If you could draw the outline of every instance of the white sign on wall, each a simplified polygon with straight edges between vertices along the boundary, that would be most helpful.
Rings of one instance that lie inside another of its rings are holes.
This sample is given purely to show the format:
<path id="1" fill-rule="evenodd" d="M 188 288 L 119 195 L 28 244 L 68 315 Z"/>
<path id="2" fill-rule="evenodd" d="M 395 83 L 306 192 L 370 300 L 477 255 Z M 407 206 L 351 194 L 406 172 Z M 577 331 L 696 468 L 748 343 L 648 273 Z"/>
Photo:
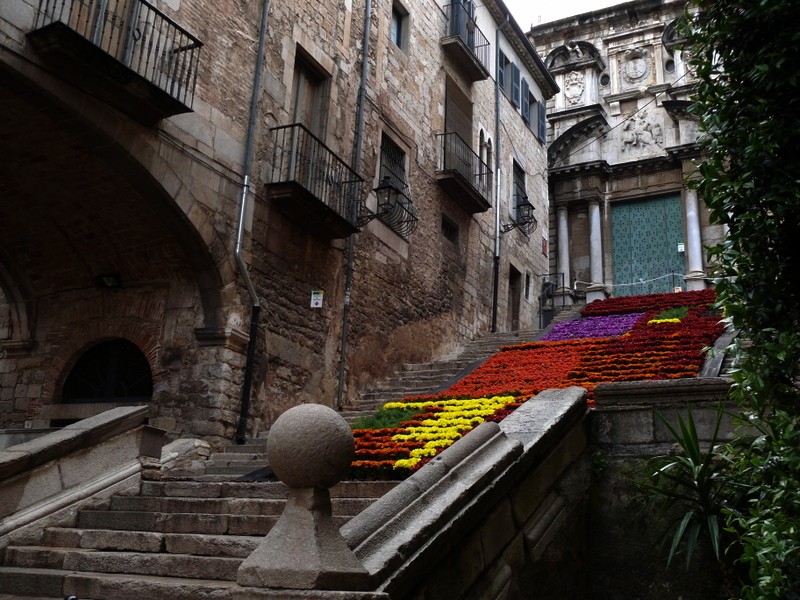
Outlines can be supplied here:
<path id="1" fill-rule="evenodd" d="M 324 290 L 312 290 L 310 308 L 322 308 L 323 304 Z"/>

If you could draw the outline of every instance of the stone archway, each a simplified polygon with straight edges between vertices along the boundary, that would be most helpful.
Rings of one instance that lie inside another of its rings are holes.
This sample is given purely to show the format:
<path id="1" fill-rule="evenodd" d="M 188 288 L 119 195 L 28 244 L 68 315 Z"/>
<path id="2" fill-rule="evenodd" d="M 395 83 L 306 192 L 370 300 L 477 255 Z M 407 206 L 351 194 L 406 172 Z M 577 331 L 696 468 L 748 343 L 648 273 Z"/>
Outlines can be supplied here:
<path id="1" fill-rule="evenodd" d="M 161 140 L 154 131 L 144 131 L 116 116 L 85 118 L 38 86 L 0 62 L 0 121 L 4 134 L 0 140 L 0 192 L 3 198 L 3 217 L 0 221 L 0 282 L 11 322 L 10 339 L 0 340 L 0 360 L 7 375 L 0 387 L 14 389 L 14 401 L 0 404 L 0 427 L 17 427 L 58 417 L 61 385 L 75 355 L 88 344 L 115 338 L 131 339 L 145 355 L 154 376 L 153 415 L 166 430 L 202 435 L 213 425 L 213 435 L 227 435 L 233 426 L 239 390 L 234 381 L 241 363 L 241 349 L 224 336 L 229 311 L 237 306 L 230 231 L 233 211 L 216 213 L 202 204 L 182 178 L 190 177 L 185 155 Z M 226 364 L 224 383 L 207 365 Z M 102 117 L 116 118 L 120 135 L 109 136 L 114 122 Z M 228 181 L 213 184 L 231 197 Z M 146 166 L 142 161 L 143 155 L 152 157 Z"/>

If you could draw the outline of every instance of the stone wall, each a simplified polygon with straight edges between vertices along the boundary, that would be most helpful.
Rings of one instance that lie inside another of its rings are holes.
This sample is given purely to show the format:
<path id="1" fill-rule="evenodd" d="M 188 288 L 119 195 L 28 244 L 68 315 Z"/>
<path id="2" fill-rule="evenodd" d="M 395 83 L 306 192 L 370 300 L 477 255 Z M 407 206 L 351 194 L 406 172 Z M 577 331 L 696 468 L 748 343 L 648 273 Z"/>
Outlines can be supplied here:
<path id="1" fill-rule="evenodd" d="M 675 529 L 666 529 L 666 522 L 643 510 L 640 493 L 631 480 L 631 469 L 648 457 L 677 452 L 675 442 L 658 414 L 675 427 L 679 415 L 685 420 L 690 409 L 700 437 L 707 445 L 713 433 L 719 408 L 733 410 L 725 401 L 730 380 L 714 378 L 707 379 L 603 384 L 596 389 L 597 408 L 589 416 L 591 436 L 589 451 L 591 456 L 593 480 L 587 506 L 586 541 L 591 567 L 586 570 L 586 596 L 614 599 L 666 600 L 681 597 L 687 600 L 704 600 L 729 597 L 722 593 L 723 577 L 706 538 L 701 538 L 691 565 L 687 569 L 685 553 L 679 553 L 668 567 L 666 559 Z M 718 437 L 719 443 L 729 440 L 734 430 L 729 415 L 725 415 Z M 659 537 L 668 530 L 666 541 L 662 543 Z"/>
<path id="2" fill-rule="evenodd" d="M 78 79 L 52 65 L 26 36 L 35 26 L 39 2 L 14 0 L 0 12 L 0 68 L 5 76 L 0 106 L 8 124 L 0 150 L 4 197 L 11 199 L 0 228 L 0 282 L 4 291 L 0 315 L 0 427 L 46 426 L 71 367 L 95 344 L 116 338 L 131 341 L 148 361 L 153 381 L 151 419 L 172 434 L 205 436 L 218 445 L 232 438 L 239 414 L 252 300 L 235 257 L 251 96 L 259 39 L 260 3 L 160 1 L 157 7 L 203 42 L 192 111 L 149 123 L 138 122 L 97 97 Z M 439 154 L 437 134 L 445 133 L 445 83 L 452 80 L 472 103 L 471 147 L 478 153 L 480 138 L 500 149 L 499 195 L 490 191 L 490 205 L 500 199 L 501 222 L 508 222 L 512 157 L 525 168 L 538 222 L 547 223 L 544 149 L 503 94 L 500 98 L 500 131 L 495 131 L 494 50 L 488 79 L 471 83 L 439 46 L 446 21 L 444 3 L 404 2 L 409 39 L 402 49 L 388 38 L 392 2 L 372 2 L 360 173 L 364 180 L 359 200 L 375 210 L 382 134 L 388 136 L 405 151 L 410 195 L 419 218 L 418 230 L 404 239 L 376 218 L 356 234 L 347 349 L 345 399 L 353 402 L 359 392 L 407 362 L 429 360 L 490 329 L 495 312 L 499 330 L 536 326 L 536 284 L 547 263 L 544 225 L 528 237 L 515 229 L 501 238 L 497 306 L 493 306 L 495 209 L 472 214 L 436 182 Z M 269 3 L 263 73 L 253 134 L 253 163 L 243 223 L 242 256 L 262 310 L 256 333 L 249 434 L 261 432 L 287 407 L 307 401 L 333 405 L 337 396 L 348 242 L 312 234 L 303 219 L 291 220 L 278 210 L 268 188 L 276 143 L 271 128 L 295 123 L 298 58 L 323 80 L 324 94 L 313 110 L 328 113 L 322 141 L 332 154 L 351 165 L 354 151 L 365 5 L 347 0 L 325 4 L 278 0 Z M 504 26 L 499 37 L 523 59 L 537 97 L 543 100 L 555 90 L 518 28 Z M 490 1 L 477 16 L 492 45 L 505 17 L 502 6 Z M 118 273 L 121 287 L 100 288 L 97 275 Z M 325 291 L 322 308 L 310 308 L 311 292 Z M 519 316 L 511 320 L 508 307 L 519 303 Z M 456 230 L 443 235 L 443 218 Z M 515 271 L 523 283 L 508 286 Z"/>

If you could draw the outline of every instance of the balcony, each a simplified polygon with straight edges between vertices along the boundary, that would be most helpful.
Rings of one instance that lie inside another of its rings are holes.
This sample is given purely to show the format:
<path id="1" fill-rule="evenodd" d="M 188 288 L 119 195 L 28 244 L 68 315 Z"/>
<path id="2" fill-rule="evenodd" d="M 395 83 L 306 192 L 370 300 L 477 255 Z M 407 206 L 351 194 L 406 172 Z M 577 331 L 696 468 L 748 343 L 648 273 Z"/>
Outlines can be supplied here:
<path id="1" fill-rule="evenodd" d="M 446 29 L 439 43 L 449 58 L 460 67 L 466 77 L 472 82 L 488 79 L 490 73 L 489 69 L 490 59 L 490 45 L 487 39 L 478 27 L 474 18 L 468 9 L 461 2 L 445 5 L 446 18 Z"/>
<path id="2" fill-rule="evenodd" d="M 459 201 L 463 208 L 471 214 L 487 211 L 491 206 L 492 171 L 457 133 L 451 132 L 437 135 L 439 142 L 439 163 L 435 176 L 440 185 L 450 196 Z"/>
<path id="3" fill-rule="evenodd" d="M 289 218 L 305 227 L 315 235 L 325 239 L 345 238 L 359 230 L 356 223 L 360 188 L 363 180 L 343 161 L 301 124 L 274 127 L 270 131 L 273 137 L 272 168 L 267 187 L 267 193 L 274 207 Z"/>
<path id="4" fill-rule="evenodd" d="M 143 123 L 149 124 L 176 114 L 191 112 L 202 43 L 145 0 L 40 0 L 35 27 L 28 35 L 35 48 L 64 76 L 95 96 Z"/>

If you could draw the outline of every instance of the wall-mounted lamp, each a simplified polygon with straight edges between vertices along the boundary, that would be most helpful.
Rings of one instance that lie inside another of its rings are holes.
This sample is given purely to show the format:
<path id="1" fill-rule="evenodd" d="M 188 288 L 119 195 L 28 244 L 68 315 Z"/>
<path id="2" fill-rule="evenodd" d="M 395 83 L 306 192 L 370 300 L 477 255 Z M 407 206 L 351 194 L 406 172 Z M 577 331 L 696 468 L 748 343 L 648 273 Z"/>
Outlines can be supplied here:
<path id="1" fill-rule="evenodd" d="M 385 175 L 377 187 L 373 189 L 377 198 L 377 211 L 359 216 L 358 225 L 362 226 L 376 218 L 384 216 L 392 212 L 393 208 L 396 204 L 399 190 L 391 181 L 390 175 Z"/>
<path id="2" fill-rule="evenodd" d="M 516 208 L 516 219 L 509 223 L 503 224 L 501 228 L 503 234 L 515 228 L 520 228 L 527 236 L 537 229 L 538 223 L 534 215 L 535 207 L 529 201 L 527 196 L 518 196 Z"/>
<path id="3" fill-rule="evenodd" d="M 109 273 L 96 276 L 95 280 L 98 287 L 110 289 L 118 288 L 122 287 L 121 277 L 119 273 Z"/>
<path id="4" fill-rule="evenodd" d="M 405 237 L 416 231 L 418 220 L 410 199 L 394 184 L 390 175 L 384 175 L 377 187 L 373 189 L 377 198 L 377 211 L 359 216 L 357 225 L 361 227 L 376 218 L 380 218 L 388 226 L 399 235 Z"/>

